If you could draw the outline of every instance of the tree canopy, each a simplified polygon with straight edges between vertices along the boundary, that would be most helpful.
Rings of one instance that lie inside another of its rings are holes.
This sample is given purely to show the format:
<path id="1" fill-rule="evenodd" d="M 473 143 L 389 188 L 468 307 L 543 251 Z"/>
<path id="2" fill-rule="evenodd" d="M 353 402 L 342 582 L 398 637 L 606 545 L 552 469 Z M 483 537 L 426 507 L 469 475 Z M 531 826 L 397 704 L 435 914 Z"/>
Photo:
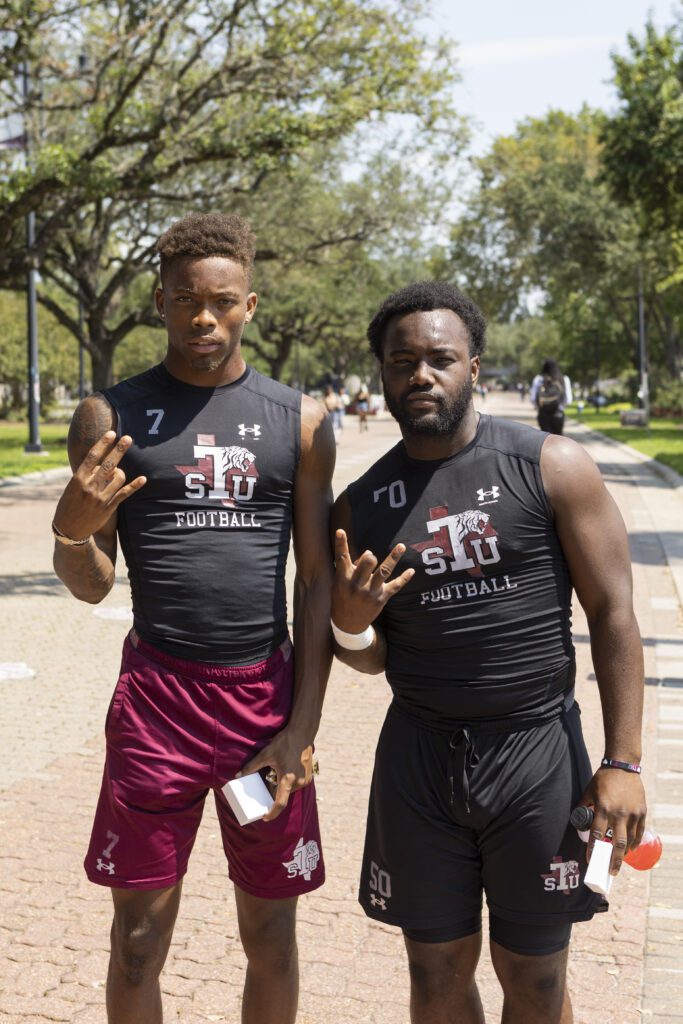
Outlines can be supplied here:
<path id="1" fill-rule="evenodd" d="M 601 375 L 617 375 L 638 364 L 638 333 L 636 307 L 639 273 L 643 271 L 653 358 L 668 374 L 681 372 L 681 303 L 659 287 L 676 263 L 659 230 L 642 231 L 637 209 L 616 201 L 605 179 L 601 135 L 605 115 L 585 107 L 577 116 L 551 110 L 545 117 L 522 121 L 513 135 L 496 138 L 489 153 L 475 161 L 476 183 L 465 214 L 453 227 L 451 248 L 442 270 L 456 279 L 494 319 L 505 322 L 523 319 L 533 313 L 552 319 L 559 328 L 559 350 L 551 352 L 572 375 L 589 386 Z"/>
<path id="2" fill-rule="evenodd" d="M 479 303 L 492 324 L 489 361 L 511 365 L 524 378 L 544 354 L 556 357 L 573 377 L 589 387 L 606 374 L 632 379 L 639 368 L 636 298 L 642 280 L 653 384 L 680 379 L 683 362 L 683 16 L 662 32 L 649 22 L 613 60 L 617 107 L 612 111 L 553 112 L 523 121 L 472 161 L 468 189 L 459 188 L 456 212 L 450 199 L 462 170 L 469 129 L 452 101 L 458 70 L 451 44 L 426 39 L 419 26 L 429 0 L 89 0 L 8 0 L 0 12 L 0 180 L 0 288 L 22 289 L 28 264 L 40 269 L 41 331 L 73 353 L 73 337 L 90 353 L 94 387 L 141 368 L 164 349 L 153 303 L 155 238 L 171 221 L 192 210 L 229 209 L 249 217 L 257 234 L 258 315 L 244 336 L 247 356 L 266 372 L 302 386 L 325 375 L 368 374 L 374 369 L 365 340 L 366 321 L 384 294 L 409 280 L 430 275 L 455 281 Z M 29 211 L 37 216 L 36 248 L 26 253 L 24 219 Z"/>
<path id="3" fill-rule="evenodd" d="M 649 224 L 683 231 L 683 21 L 680 15 L 677 23 L 661 33 L 648 21 L 643 39 L 628 35 L 628 55 L 614 54 L 614 79 L 620 107 L 615 114 L 605 119 L 602 132 L 604 172 L 616 198 L 626 205 L 643 212 Z"/>
<path id="4" fill-rule="evenodd" d="M 347 161 L 363 166 L 384 148 L 398 153 L 385 119 L 397 114 L 410 121 L 412 147 L 433 148 L 436 162 L 447 151 L 457 155 L 464 140 L 464 125 L 451 104 L 450 87 L 457 76 L 448 47 L 428 44 L 415 27 L 421 4 L 408 0 L 180 0 L 171 3 L 69 0 L 28 4 L 16 1 L 4 10 L 0 24 L 0 93 L 7 126 L 25 125 L 28 162 L 21 165 L 13 149 L 0 150 L 0 281 L 20 288 L 28 258 L 36 262 L 50 287 L 40 289 L 40 301 L 90 352 L 95 387 L 111 383 L 114 351 L 132 329 L 157 324 L 150 299 L 154 276 L 150 268 L 154 240 L 170 220 L 192 209 L 231 208 L 260 219 L 288 188 L 285 222 L 262 238 L 258 259 L 292 263 L 292 233 L 300 238 L 297 255 L 367 242 L 386 230 L 366 203 L 364 225 L 356 218 L 354 237 L 343 235 L 344 211 L 329 216 L 342 234 L 335 239 L 318 213 L 304 223 L 310 204 L 291 204 L 296 189 L 302 190 L 305 169 L 317 174 L 323 153 L 335 165 L 345 141 Z M 37 215 L 36 246 L 27 258 L 23 220 L 29 210 Z M 29 66 L 28 96 L 20 88 L 22 66 Z M 366 149 L 353 151 L 353 138 Z M 351 210 L 347 187 L 344 210 Z"/>

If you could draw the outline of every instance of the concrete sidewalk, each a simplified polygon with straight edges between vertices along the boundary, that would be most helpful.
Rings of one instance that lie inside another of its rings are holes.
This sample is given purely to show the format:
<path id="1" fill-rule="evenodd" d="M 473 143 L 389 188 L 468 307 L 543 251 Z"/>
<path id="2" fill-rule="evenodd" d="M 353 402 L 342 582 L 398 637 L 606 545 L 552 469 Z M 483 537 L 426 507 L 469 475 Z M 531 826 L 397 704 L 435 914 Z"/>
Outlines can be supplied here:
<path id="1" fill-rule="evenodd" d="M 49 522 L 64 480 L 50 477 L 0 489 L 0 606 L 4 626 L 0 662 L 26 665 L 35 675 L 0 681 L 3 708 L 0 736 L 0 1022 L 103 1022 L 110 905 L 107 892 L 86 882 L 81 867 L 99 785 L 103 754 L 102 728 L 128 621 L 128 588 L 122 577 L 101 607 L 76 603 L 52 575 Z M 683 975 L 680 963 L 683 922 L 683 626 L 674 576 L 682 550 L 683 495 L 635 455 L 576 426 L 567 431 L 582 441 L 597 460 L 626 521 L 631 538 L 638 615 L 645 644 L 647 675 L 644 764 L 652 819 L 665 838 L 665 856 L 659 868 L 644 874 L 625 868 L 614 889 L 610 913 L 575 928 L 570 970 L 577 1024 L 683 1021 Z M 355 901 L 373 749 L 389 695 L 384 680 L 356 676 L 336 663 L 317 744 L 322 769 L 318 785 L 328 876 L 326 887 L 300 902 L 301 1024 L 407 1024 L 408 980 L 402 941 L 396 930 L 367 920 Z M 164 973 L 165 1021 L 238 1022 L 244 966 L 214 812 L 209 801 L 190 866 L 173 946 Z M 337 493 L 398 438 L 391 420 L 374 420 L 362 436 L 349 416 L 340 446 L 335 487 Z M 578 695 L 593 761 L 602 754 L 602 729 L 585 619 L 577 607 L 574 624 L 578 663 Z M 489 1022 L 499 1018 L 501 1002 L 489 960 L 485 956 L 478 975 Z M 532 420 L 532 409 L 515 396 L 489 395 L 484 411 Z"/>

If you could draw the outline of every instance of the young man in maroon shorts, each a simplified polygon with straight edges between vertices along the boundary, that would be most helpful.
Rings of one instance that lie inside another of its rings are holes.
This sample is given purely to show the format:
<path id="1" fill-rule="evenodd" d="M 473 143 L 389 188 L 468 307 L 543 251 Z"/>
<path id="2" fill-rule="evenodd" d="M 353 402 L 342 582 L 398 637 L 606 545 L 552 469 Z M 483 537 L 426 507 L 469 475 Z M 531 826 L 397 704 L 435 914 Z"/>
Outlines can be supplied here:
<path id="1" fill-rule="evenodd" d="M 113 585 L 118 534 L 131 581 L 135 626 L 125 641 L 121 672 L 106 721 L 107 754 L 102 787 L 85 868 L 90 880 L 111 887 L 114 911 L 106 1006 L 111 1024 L 162 1022 L 159 973 L 169 949 L 187 864 L 208 791 L 213 790 L 237 906 L 240 934 L 248 961 L 242 1015 L 243 1024 L 286 1024 L 295 1020 L 298 986 L 295 916 L 297 897 L 322 885 L 324 873 L 312 775 L 312 749 L 331 661 L 329 634 L 331 571 L 328 530 L 335 446 L 329 422 L 319 404 L 247 367 L 241 352 L 241 335 L 257 306 L 251 284 L 255 241 L 248 224 L 237 216 L 210 214 L 187 216 L 159 239 L 161 284 L 155 302 L 169 334 L 164 362 L 80 403 L 69 432 L 69 456 L 74 473 L 57 506 L 54 520 L 56 573 L 79 600 L 101 602 Z M 240 827 L 220 789 L 230 778 L 269 766 L 276 771 L 275 805 L 265 819 Z M 291 533 L 296 559 L 293 653 L 287 629 L 285 568 Z"/>

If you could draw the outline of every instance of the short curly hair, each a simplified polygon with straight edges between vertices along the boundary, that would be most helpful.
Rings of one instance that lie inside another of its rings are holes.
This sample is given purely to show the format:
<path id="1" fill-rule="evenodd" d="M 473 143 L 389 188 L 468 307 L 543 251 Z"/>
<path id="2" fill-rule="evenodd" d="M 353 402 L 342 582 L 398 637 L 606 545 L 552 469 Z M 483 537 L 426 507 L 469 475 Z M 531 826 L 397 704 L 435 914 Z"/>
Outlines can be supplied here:
<path id="1" fill-rule="evenodd" d="M 388 296 L 379 308 L 370 323 L 367 333 L 372 351 L 381 363 L 382 357 L 382 345 L 389 321 L 396 316 L 403 316 L 413 312 L 443 309 L 450 309 L 462 320 L 468 331 L 470 356 L 480 355 L 484 351 L 486 343 L 486 321 L 478 306 L 456 287 L 445 282 L 431 281 L 423 281 L 410 284 Z"/>
<path id="2" fill-rule="evenodd" d="M 163 278 L 166 269 L 177 259 L 191 257 L 224 256 L 242 265 L 245 270 L 248 282 L 251 282 L 255 256 L 255 237 L 248 222 L 238 215 L 215 212 L 191 214 L 175 222 L 161 235 L 156 244 L 156 251 L 160 258 L 160 273 Z"/>

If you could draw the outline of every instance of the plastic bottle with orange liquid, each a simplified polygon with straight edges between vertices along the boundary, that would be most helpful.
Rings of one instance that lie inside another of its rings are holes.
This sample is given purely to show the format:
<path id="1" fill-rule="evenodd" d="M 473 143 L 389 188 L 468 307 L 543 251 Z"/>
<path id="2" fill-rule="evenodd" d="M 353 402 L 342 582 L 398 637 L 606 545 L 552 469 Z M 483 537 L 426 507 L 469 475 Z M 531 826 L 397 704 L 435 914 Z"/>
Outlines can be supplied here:
<path id="1" fill-rule="evenodd" d="M 624 856 L 623 860 L 637 870 L 648 870 L 656 865 L 662 855 L 662 841 L 658 834 L 646 828 L 643 834 L 640 844 L 636 849 L 628 851 Z M 592 823 L 594 815 L 593 809 L 585 805 L 577 805 L 570 815 L 570 824 L 578 830 L 580 834 L 585 832 L 584 842 L 588 840 L 588 831 Z"/>

